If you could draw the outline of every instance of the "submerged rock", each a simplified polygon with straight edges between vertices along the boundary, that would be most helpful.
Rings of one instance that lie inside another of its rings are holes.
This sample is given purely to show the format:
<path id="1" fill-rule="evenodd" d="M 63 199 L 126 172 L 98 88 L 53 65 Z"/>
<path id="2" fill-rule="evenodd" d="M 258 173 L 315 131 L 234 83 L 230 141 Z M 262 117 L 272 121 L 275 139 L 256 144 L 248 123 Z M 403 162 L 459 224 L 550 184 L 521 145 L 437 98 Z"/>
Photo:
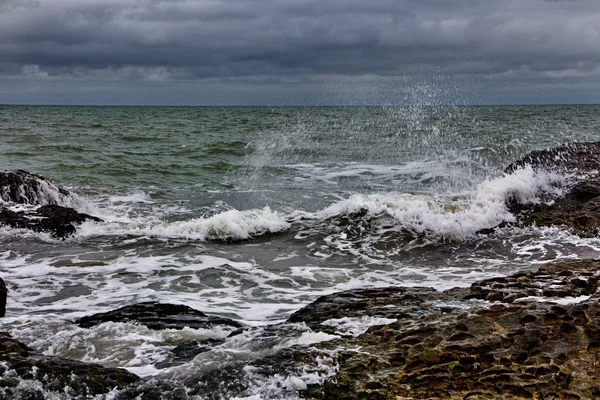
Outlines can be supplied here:
<path id="1" fill-rule="evenodd" d="M 65 238 L 73 234 L 76 230 L 76 225 L 88 220 L 99 222 L 103 220 L 90 215 L 78 212 L 72 208 L 59 205 L 70 204 L 74 202 L 74 195 L 68 191 L 57 186 L 37 175 L 18 170 L 12 171 L 0 172 L 0 204 L 12 205 L 17 204 L 27 206 L 15 211 L 6 206 L 0 206 L 0 224 L 15 228 L 23 228 L 32 230 L 36 232 L 46 232 L 57 238 Z"/>
<path id="2" fill-rule="evenodd" d="M 505 172 L 510 173 L 519 168 L 530 166 L 536 170 L 543 170 L 574 174 L 574 183 L 563 196 L 538 204 L 522 204 L 511 200 L 508 205 L 509 209 L 522 225 L 553 226 L 564 226 L 579 236 L 596 236 L 600 230 L 600 143 L 574 143 L 548 149 L 533 151 L 522 158 L 512 163 L 506 168 Z"/>
<path id="3" fill-rule="evenodd" d="M 106 322 L 137 322 L 148 327 L 148 328 L 157 330 L 164 329 L 182 329 L 186 327 L 194 329 L 210 329 L 216 326 L 221 326 L 233 328 L 239 328 L 243 326 L 239 322 L 226 318 L 213 316 L 209 316 L 199 311 L 185 305 L 165 304 L 149 301 L 127 306 L 111 311 L 83 317 L 75 321 L 80 327 L 87 328 Z"/>
<path id="4" fill-rule="evenodd" d="M 213 338 L 199 341 L 195 340 L 186 341 L 177 345 L 169 351 L 170 353 L 167 359 L 156 364 L 156 368 L 167 368 L 184 364 L 190 361 L 200 354 L 210 351 L 216 346 L 224 343 L 225 339 L 211 339 Z"/>
<path id="5" fill-rule="evenodd" d="M 106 394 L 114 389 L 123 389 L 130 385 L 140 381 L 139 377 L 121 368 L 108 368 L 95 364 L 82 362 L 58 357 L 46 356 L 36 352 L 24 344 L 14 339 L 7 332 L 0 332 L 0 398 L 7 399 L 42 399 L 47 398 L 47 392 L 55 392 L 73 398 L 91 398 L 97 395 Z M 29 385 L 22 383 L 28 381 L 37 383 Z"/>

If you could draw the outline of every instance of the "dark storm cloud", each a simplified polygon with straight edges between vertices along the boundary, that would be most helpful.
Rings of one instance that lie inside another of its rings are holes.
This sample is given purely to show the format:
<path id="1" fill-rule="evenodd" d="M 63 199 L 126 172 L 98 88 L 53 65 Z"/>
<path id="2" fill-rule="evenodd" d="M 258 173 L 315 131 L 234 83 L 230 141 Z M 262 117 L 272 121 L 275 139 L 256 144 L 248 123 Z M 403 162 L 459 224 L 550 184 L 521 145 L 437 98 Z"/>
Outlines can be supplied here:
<path id="1" fill-rule="evenodd" d="M 480 86 L 490 82 L 503 85 L 528 83 L 543 85 L 586 79 L 590 85 L 600 86 L 600 7 L 596 0 L 522 0 L 518 1 L 466 0 L 447 1 L 431 0 L 378 1 L 338 0 L 247 0 L 243 1 L 141 0 L 104 1 L 96 0 L 0 0 L 0 75 L 24 81 L 62 79 L 65 85 L 119 81 L 189 81 L 245 78 L 246 84 L 260 86 L 273 79 L 283 84 L 318 85 L 324 81 L 343 82 L 350 77 L 364 77 L 358 81 L 371 82 L 366 76 L 378 76 L 407 83 L 428 80 L 453 80 L 462 84 Z"/>

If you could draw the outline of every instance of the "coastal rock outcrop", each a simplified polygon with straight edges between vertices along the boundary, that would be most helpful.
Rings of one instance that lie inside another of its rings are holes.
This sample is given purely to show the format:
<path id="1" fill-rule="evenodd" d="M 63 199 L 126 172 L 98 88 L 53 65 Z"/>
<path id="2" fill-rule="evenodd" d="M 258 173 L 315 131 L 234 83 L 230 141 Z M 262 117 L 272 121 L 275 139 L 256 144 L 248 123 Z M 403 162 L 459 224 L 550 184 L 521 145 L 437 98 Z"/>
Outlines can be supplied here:
<path id="1" fill-rule="evenodd" d="M 510 173 L 519 168 L 530 166 L 535 170 L 542 170 L 561 173 L 567 173 L 572 175 L 572 185 L 568 187 L 564 195 L 550 201 L 537 204 L 522 204 L 516 201 L 510 201 L 508 205 L 510 211 L 517 216 L 519 223 L 523 225 L 552 226 L 565 226 L 577 235 L 589 237 L 597 235 L 600 230 L 600 143 L 573 143 L 553 148 L 533 151 L 508 166 L 504 171 Z"/>
<path id="2" fill-rule="evenodd" d="M 355 315 L 375 315 L 396 320 L 392 323 L 370 327 L 366 332 L 355 337 L 345 337 L 315 346 L 314 354 L 326 351 L 335 353 L 339 371 L 322 385 L 311 386 L 302 393 L 304 397 L 314 399 L 357 399 L 438 398 L 461 399 L 504 398 L 555 398 L 590 399 L 600 397 L 600 308 L 597 284 L 600 273 L 600 261 L 578 261 L 549 264 L 534 272 L 524 272 L 505 278 L 497 278 L 475 283 L 471 288 L 455 289 L 435 294 L 433 290 L 404 288 L 392 288 L 357 290 L 325 296 L 292 316 L 290 320 L 305 321 L 314 329 L 331 329 L 328 320 L 346 318 L 346 307 Z"/>
<path id="3" fill-rule="evenodd" d="M 532 151 L 521 158 L 511 163 L 505 168 L 505 172 L 510 173 L 519 168 L 530 166 L 536 169 L 576 172 L 583 173 L 588 172 L 597 171 L 600 164 L 600 142 L 591 142 L 587 143 L 579 142 L 575 142 L 555 147 Z"/>
<path id="4" fill-rule="evenodd" d="M 95 364 L 82 362 L 59 357 L 47 356 L 38 353 L 19 341 L 14 339 L 7 332 L 0 332 L 0 398 L 9 399 L 44 399 L 47 391 L 60 393 L 71 398 L 92 398 L 97 395 L 106 394 L 114 389 L 123 389 L 130 385 L 140 381 L 140 378 L 124 369 L 118 368 L 108 368 Z M 21 383 L 35 380 L 37 385 L 27 385 Z"/>
<path id="5" fill-rule="evenodd" d="M 36 232 L 46 232 L 57 238 L 65 238 L 74 233 L 77 225 L 88 220 L 99 222 L 103 220 L 87 214 L 78 212 L 74 208 L 63 206 L 73 203 L 75 198 L 73 194 L 66 190 L 59 187 L 39 176 L 19 170 L 0 172 L 0 224 L 14 228 L 30 229 Z M 17 209 L 12 209 L 10 205 L 23 205 Z"/>
<path id="6" fill-rule="evenodd" d="M 209 329 L 218 325 L 229 327 L 234 329 L 243 327 L 239 322 L 223 317 L 209 316 L 199 311 L 184 305 L 166 304 L 150 301 L 122 307 L 115 310 L 83 317 L 75 321 L 80 327 L 87 328 L 106 322 L 136 322 L 155 330 L 166 329 L 182 329 L 186 327 L 194 329 Z"/>
<path id="7" fill-rule="evenodd" d="M 70 192 L 57 186 L 38 175 L 22 170 L 17 170 L 13 171 L 8 171 L 0 172 L 0 200 L 5 203 L 28 204 L 33 205 L 56 204 L 64 203 L 70 196 Z"/>

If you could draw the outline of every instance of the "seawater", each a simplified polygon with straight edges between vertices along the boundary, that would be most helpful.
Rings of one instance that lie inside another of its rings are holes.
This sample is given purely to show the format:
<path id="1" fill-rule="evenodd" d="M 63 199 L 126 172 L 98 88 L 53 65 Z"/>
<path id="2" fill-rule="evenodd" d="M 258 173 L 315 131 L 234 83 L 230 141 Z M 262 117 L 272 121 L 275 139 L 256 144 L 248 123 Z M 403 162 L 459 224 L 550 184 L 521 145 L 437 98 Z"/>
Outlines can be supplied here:
<path id="1" fill-rule="evenodd" d="M 26 169 L 76 193 L 64 204 L 103 218 L 104 223 L 83 223 L 76 235 L 64 241 L 22 230 L 0 228 L 0 274 L 10 288 L 6 317 L 0 321 L 0 327 L 41 352 L 122 367 L 139 374 L 181 381 L 194 372 L 219 368 L 230 361 L 262 356 L 266 351 L 249 332 L 178 368 L 158 368 L 170 348 L 184 340 L 227 337 L 228 330 L 153 331 L 131 323 L 111 323 L 83 330 L 70 322 L 75 318 L 147 300 L 184 304 L 213 315 L 228 316 L 252 327 L 278 323 L 319 296 L 346 289 L 395 285 L 445 288 L 468 285 L 478 279 L 508 274 L 560 258 L 597 257 L 600 241 L 595 238 L 582 239 L 559 228 L 503 228 L 486 235 L 478 233 L 512 217 L 503 203 L 510 197 L 534 204 L 560 195 L 578 176 L 522 169 L 506 175 L 503 167 L 531 150 L 568 143 L 600 140 L 600 106 L 571 106 L 423 107 L 84 107 L 0 106 L 0 169 Z M 328 339 L 299 325 L 296 336 L 281 339 L 271 349 Z M 239 395 L 266 397 L 266 381 L 253 392 Z M 316 377 L 312 375 L 289 381 L 300 388 Z M 366 321 L 355 321 L 347 330 L 360 332 Z"/>

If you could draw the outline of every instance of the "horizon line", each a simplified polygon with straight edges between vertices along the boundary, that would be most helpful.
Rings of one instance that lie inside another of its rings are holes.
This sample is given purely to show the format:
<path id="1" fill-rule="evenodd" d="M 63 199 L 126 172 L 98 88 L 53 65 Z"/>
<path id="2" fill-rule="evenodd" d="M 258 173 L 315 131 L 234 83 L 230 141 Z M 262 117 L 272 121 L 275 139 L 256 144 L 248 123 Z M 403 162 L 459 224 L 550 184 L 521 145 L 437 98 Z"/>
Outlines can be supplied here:
<path id="1" fill-rule="evenodd" d="M 69 104 L 47 103 L 0 103 L 0 107 L 9 107 L 13 106 L 28 107 L 171 107 L 175 108 L 196 107 L 212 107 L 216 108 L 221 107 L 255 108 L 304 107 L 379 107 L 482 107 L 505 106 L 587 106 L 600 105 L 600 103 L 585 102 L 583 103 L 558 103 L 492 103 L 470 104 L 454 104 L 450 103 L 430 104 L 288 104 L 276 104 L 272 105 L 266 104 L 249 105 L 235 104 L 216 104 L 212 105 L 192 104 Z"/>

